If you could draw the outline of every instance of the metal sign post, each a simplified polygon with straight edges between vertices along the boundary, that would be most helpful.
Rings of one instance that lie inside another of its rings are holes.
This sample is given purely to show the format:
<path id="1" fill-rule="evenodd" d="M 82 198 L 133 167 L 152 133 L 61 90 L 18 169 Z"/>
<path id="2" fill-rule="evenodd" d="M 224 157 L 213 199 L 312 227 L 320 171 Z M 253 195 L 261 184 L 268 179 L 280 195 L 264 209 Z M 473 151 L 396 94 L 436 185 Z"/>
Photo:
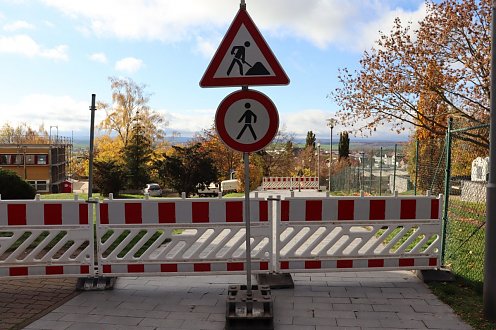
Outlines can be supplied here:
<path id="1" fill-rule="evenodd" d="M 250 216 L 250 195 L 249 197 L 250 189 L 250 183 L 249 160 L 249 153 L 243 153 L 244 165 L 245 186 L 244 190 L 245 196 L 245 209 L 244 209 L 246 225 L 246 266 L 247 288 L 247 297 L 250 298 L 252 297 L 251 272 L 251 249 Z"/>
<path id="2" fill-rule="evenodd" d="M 240 9 L 228 30 L 200 82 L 200 87 L 218 87 L 241 86 L 242 90 L 231 93 L 220 103 L 215 116 L 215 126 L 220 139 L 230 148 L 243 153 L 245 181 L 244 218 L 246 222 L 246 289 L 242 286 L 231 285 L 228 292 L 225 329 L 254 329 L 273 330 L 272 300 L 269 287 L 262 285 L 252 286 L 251 277 L 252 270 L 251 257 L 250 206 L 250 187 L 249 154 L 262 149 L 270 143 L 278 131 L 279 117 L 277 110 L 271 99 L 259 92 L 248 89 L 248 86 L 265 85 L 289 85 L 289 79 L 256 26 L 248 14 L 245 0 L 240 0 Z"/>

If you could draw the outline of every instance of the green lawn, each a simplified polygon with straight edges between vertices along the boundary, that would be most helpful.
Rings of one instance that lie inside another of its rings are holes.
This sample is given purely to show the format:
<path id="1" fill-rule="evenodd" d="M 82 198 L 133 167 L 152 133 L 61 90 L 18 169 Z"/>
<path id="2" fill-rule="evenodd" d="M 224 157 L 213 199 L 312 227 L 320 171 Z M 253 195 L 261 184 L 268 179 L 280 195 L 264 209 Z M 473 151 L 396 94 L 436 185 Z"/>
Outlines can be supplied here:
<path id="1" fill-rule="evenodd" d="M 448 304 L 463 321 L 471 325 L 474 329 L 483 330 L 491 330 L 496 329 L 496 322 L 491 322 L 485 319 L 483 312 L 483 302 L 482 293 L 476 289 L 475 291 L 473 286 L 467 284 L 463 279 L 458 278 L 455 282 L 448 283 L 444 282 L 433 282 L 429 284 L 429 287 L 436 296 L 445 303 Z"/>
<path id="2" fill-rule="evenodd" d="M 451 306 L 460 317 L 476 329 L 488 330 L 496 328 L 496 324 L 485 320 L 483 313 L 483 302 L 482 293 L 484 278 L 485 223 L 486 219 L 486 204 L 461 201 L 459 196 L 450 196 L 448 212 L 448 220 L 446 228 L 446 247 L 444 261 L 444 265 L 456 275 L 456 281 L 452 283 L 433 283 L 429 285 L 433 292 L 444 302 Z"/>
<path id="3" fill-rule="evenodd" d="M 447 227 L 445 261 L 445 265 L 457 275 L 469 282 L 478 288 L 482 288 L 483 276 L 485 233 L 485 204 L 481 203 L 464 202 L 456 198 L 450 198 Z"/>
<path id="4" fill-rule="evenodd" d="M 44 194 L 40 195 L 41 199 L 47 199 L 68 200 L 72 200 L 76 194 L 72 193 L 59 193 L 57 194 Z M 144 195 L 138 194 L 121 194 L 118 196 L 114 196 L 114 198 L 123 199 L 144 199 Z M 86 200 L 88 199 L 88 195 L 87 193 L 83 193 L 81 194 L 77 194 L 79 198 L 79 199 Z M 94 198 L 100 198 L 101 200 L 102 196 L 99 193 L 95 193 L 91 196 Z M 151 197 L 149 198 L 153 198 L 155 197 Z M 109 197 L 104 197 L 107 198 Z"/>

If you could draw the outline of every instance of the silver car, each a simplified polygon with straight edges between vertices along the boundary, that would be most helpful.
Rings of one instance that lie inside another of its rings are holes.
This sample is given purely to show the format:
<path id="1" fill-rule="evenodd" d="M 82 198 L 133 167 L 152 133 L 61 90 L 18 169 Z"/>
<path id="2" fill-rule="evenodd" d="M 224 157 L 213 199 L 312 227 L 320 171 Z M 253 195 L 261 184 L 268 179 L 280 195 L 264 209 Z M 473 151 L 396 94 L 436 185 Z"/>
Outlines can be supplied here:
<path id="1" fill-rule="evenodd" d="M 147 194 L 148 192 L 149 196 L 155 197 L 159 197 L 162 196 L 162 190 L 158 183 L 150 183 L 146 185 L 147 186 L 143 189 L 143 193 L 146 194 Z"/>

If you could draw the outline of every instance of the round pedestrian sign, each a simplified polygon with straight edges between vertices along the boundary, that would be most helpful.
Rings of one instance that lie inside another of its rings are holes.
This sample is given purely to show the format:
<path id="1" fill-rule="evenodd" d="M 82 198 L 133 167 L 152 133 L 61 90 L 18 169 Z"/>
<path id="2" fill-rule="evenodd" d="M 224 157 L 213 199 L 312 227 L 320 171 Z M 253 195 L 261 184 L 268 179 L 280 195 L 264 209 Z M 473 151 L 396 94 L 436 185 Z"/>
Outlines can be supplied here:
<path id="1" fill-rule="evenodd" d="M 229 94 L 220 104 L 216 112 L 215 121 L 216 129 L 221 139 L 226 145 L 235 150 L 243 152 L 254 152 L 262 149 L 270 143 L 278 131 L 279 122 L 279 118 L 277 110 L 274 104 L 265 94 L 252 90 L 241 90 Z"/>

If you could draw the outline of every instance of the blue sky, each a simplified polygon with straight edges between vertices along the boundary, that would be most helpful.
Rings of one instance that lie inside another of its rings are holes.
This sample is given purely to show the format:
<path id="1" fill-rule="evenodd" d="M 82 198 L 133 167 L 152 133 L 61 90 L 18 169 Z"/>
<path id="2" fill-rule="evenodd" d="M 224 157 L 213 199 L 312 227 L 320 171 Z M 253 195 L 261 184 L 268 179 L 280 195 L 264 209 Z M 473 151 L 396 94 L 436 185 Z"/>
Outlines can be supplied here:
<path id="1" fill-rule="evenodd" d="M 60 135 L 88 136 L 89 127 L 91 93 L 97 94 L 97 99 L 109 102 L 111 98 L 108 76 L 129 77 L 141 84 L 147 84 L 146 91 L 152 94 L 150 104 L 153 109 L 163 114 L 169 121 L 166 132 L 178 131 L 183 136 L 191 136 L 197 131 L 212 126 L 216 109 L 221 100 L 237 88 L 199 88 L 199 82 L 221 40 L 238 10 L 240 0 L 126 0 L 0 0 L 0 125 L 7 123 L 15 125 L 24 121 L 34 128 L 42 124 L 47 128 L 57 125 Z M 247 10 L 291 80 L 290 86 L 253 87 L 269 96 L 277 106 L 283 128 L 297 136 L 303 136 L 311 129 L 319 138 L 328 139 L 329 132 L 324 122 L 339 109 L 326 95 L 338 86 L 337 77 L 338 68 L 356 68 L 363 51 L 372 47 L 380 31 L 389 31 L 396 16 L 405 21 L 417 22 L 426 14 L 423 0 L 382 1 L 378 0 L 246 0 Z M 375 133 L 374 138 L 407 139 L 389 132 L 387 128 Z M 104 112 L 97 112 L 97 122 L 103 118 Z M 349 129 L 338 125 L 335 132 Z"/>

